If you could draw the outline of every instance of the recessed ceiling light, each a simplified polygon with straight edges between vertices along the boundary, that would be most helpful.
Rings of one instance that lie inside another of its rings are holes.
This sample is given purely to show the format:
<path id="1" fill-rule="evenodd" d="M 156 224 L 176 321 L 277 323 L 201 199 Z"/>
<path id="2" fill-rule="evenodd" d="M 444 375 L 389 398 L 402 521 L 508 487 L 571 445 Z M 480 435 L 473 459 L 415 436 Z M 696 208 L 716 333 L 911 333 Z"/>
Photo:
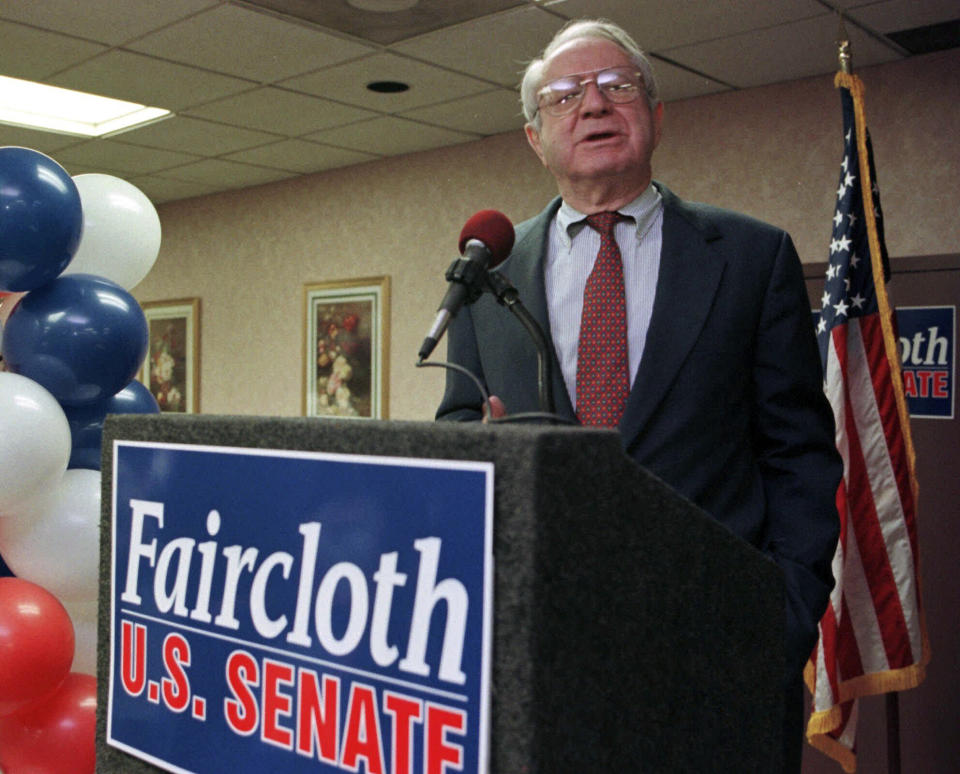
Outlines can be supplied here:
<path id="1" fill-rule="evenodd" d="M 8 77 L 0 75 L 0 123 L 8 124 L 65 134 L 92 137 L 101 137 L 119 133 L 173 115 L 168 110 Z"/>
<path id="2" fill-rule="evenodd" d="M 347 0 L 348 5 L 358 9 L 376 13 L 392 13 L 410 9 L 418 4 L 419 0 Z"/>
<path id="3" fill-rule="evenodd" d="M 374 92 L 387 94 L 404 92 L 410 89 L 409 85 L 403 82 L 386 80 L 384 81 L 377 81 L 371 82 L 366 85 L 367 89 Z"/>

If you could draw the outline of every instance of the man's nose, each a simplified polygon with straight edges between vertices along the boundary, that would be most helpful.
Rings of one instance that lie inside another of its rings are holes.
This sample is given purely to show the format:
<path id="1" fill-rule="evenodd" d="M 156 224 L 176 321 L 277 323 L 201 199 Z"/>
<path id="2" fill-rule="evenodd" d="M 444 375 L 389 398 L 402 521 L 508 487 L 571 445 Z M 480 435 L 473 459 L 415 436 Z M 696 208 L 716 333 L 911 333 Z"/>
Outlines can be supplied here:
<path id="1" fill-rule="evenodd" d="M 580 108 L 582 114 L 591 114 L 604 113 L 610 111 L 610 100 L 606 97 L 598 86 L 595 80 L 591 80 L 585 86 Z"/>

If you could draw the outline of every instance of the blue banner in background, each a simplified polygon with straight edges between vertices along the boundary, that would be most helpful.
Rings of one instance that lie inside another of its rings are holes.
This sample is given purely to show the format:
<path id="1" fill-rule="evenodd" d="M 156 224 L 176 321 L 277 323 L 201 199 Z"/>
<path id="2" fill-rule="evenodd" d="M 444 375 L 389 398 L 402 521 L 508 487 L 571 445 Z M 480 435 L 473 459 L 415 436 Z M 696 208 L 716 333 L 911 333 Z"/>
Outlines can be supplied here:
<path id="1" fill-rule="evenodd" d="M 129 442 L 114 443 L 111 648 L 107 743 L 171 772 L 309 772 L 342 771 L 395 774 L 487 771 L 492 587 L 493 464 Z"/>
<path id="2" fill-rule="evenodd" d="M 954 412 L 956 331 L 955 324 L 956 307 L 950 306 L 897 307 L 896 316 L 905 392 L 911 417 L 953 418 Z"/>
<path id="3" fill-rule="evenodd" d="M 893 311 L 898 337 L 898 348 L 908 409 L 911 418 L 931 418 L 952 419 L 954 415 L 956 332 L 956 306 L 930 306 L 926 307 L 898 307 Z M 814 309 L 812 314 L 814 329 L 819 325 L 820 310 Z"/>

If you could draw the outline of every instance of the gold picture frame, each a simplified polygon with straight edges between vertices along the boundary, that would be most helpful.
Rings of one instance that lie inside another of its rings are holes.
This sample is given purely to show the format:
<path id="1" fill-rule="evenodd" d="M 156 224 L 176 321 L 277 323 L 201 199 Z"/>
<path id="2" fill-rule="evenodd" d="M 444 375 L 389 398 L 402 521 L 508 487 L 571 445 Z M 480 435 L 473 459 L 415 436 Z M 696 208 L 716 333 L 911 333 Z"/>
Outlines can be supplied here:
<path id="1" fill-rule="evenodd" d="M 171 300 L 145 302 L 141 304 L 147 321 L 149 341 L 147 355 L 138 378 L 148 389 L 157 401 L 162 412 L 179 413 L 198 413 L 200 404 L 199 372 L 200 368 L 200 298 L 186 298 Z"/>
<path id="2" fill-rule="evenodd" d="M 386 419 L 388 415 L 390 294 L 390 276 L 370 277 L 305 284 L 303 295 L 303 415 L 310 417 Z"/>

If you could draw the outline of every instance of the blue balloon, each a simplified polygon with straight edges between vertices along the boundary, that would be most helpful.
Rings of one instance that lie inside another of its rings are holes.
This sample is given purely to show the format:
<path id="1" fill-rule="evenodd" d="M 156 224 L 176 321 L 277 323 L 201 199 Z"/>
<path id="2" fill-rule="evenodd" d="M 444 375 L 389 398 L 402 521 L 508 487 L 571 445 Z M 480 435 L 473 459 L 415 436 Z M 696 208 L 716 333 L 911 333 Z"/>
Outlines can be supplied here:
<path id="1" fill-rule="evenodd" d="M 101 470 L 101 450 L 103 426 L 107 414 L 153 414 L 160 413 L 160 408 L 154 397 L 145 386 L 138 381 L 132 381 L 120 392 L 102 401 L 83 406 L 62 406 L 70 427 L 72 445 L 68 468 L 83 468 L 97 470 Z"/>
<path id="2" fill-rule="evenodd" d="M 0 290 L 14 292 L 29 291 L 37 288 L 58 276 L 68 265 L 79 245 L 83 226 L 82 206 L 79 191 L 71 177 L 57 162 L 40 152 L 20 147 L 0 147 Z"/>
<path id="3" fill-rule="evenodd" d="M 62 406 L 88 405 L 115 395 L 133 379 L 145 357 L 148 343 L 147 323 L 143 311 L 132 295 L 115 283 L 104 278 L 85 274 L 69 274 L 57 278 L 25 295 L 10 315 L 3 330 L 2 353 L 8 370 L 34 380 L 48 390 Z"/>

